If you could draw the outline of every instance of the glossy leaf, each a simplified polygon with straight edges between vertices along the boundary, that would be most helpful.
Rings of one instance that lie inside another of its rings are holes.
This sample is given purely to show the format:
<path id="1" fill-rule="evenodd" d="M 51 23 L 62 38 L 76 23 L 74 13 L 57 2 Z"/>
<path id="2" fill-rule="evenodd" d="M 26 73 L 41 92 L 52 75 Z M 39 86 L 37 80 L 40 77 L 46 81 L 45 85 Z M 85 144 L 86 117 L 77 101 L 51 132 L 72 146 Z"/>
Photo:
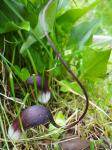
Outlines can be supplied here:
<path id="1" fill-rule="evenodd" d="M 110 56 L 110 52 L 112 51 L 108 50 L 101 50 L 99 49 L 95 50 L 91 49 L 87 48 L 89 49 L 84 50 L 82 58 L 82 64 L 81 73 L 81 77 L 83 77 L 87 79 L 97 79 L 95 78 L 103 77 L 105 75 L 107 68 L 107 64 Z"/>
<path id="2" fill-rule="evenodd" d="M 56 12 L 57 6 L 57 0 L 54 0 L 50 5 L 47 10 L 45 16 L 46 20 L 45 21 L 47 22 L 43 22 L 42 17 L 43 10 L 40 12 L 39 17 L 38 23 L 34 30 L 34 31 L 38 36 L 40 38 L 44 37 L 44 32 L 45 32 L 43 28 L 45 26 L 46 33 L 47 32 L 52 32 L 53 30 L 55 19 Z"/>
<path id="3" fill-rule="evenodd" d="M 46 16 L 46 23 L 45 21 L 46 31 L 48 32 L 52 32 L 53 30 L 53 29 L 55 18 L 57 6 L 57 0 L 56 0 L 52 2 L 48 9 L 45 18 Z M 43 10 L 42 10 L 39 15 L 38 22 L 35 28 L 33 30 L 32 28 L 32 33 L 35 33 L 36 37 L 37 35 L 39 39 L 40 37 L 40 39 L 44 37 L 43 25 L 42 25 L 43 23 L 42 18 L 42 14 Z M 31 34 L 23 44 L 20 51 L 21 54 L 25 52 L 23 51 L 25 51 L 33 44 L 38 40 L 32 35 Z"/>
<path id="4" fill-rule="evenodd" d="M 93 20 L 89 22 L 85 21 L 81 23 L 76 26 L 73 27 L 71 31 L 69 39 L 68 46 L 71 47 L 79 49 L 83 48 L 84 46 L 89 44 L 90 41 L 95 29 L 96 29 L 99 24 L 99 20 Z"/>
<path id="5" fill-rule="evenodd" d="M 24 30 L 29 31 L 30 30 L 30 26 L 29 22 L 26 21 L 19 24 L 18 25 L 13 22 L 14 21 L 10 21 L 8 22 L 2 26 L 0 26 L 0 32 L 1 34 L 12 31 L 19 30 Z"/>
<path id="6" fill-rule="evenodd" d="M 57 19 L 57 23 L 66 31 L 72 30 L 71 29 L 72 25 L 80 18 L 89 11 L 93 9 L 99 2 L 99 0 L 96 1 L 90 5 L 88 7 L 84 8 L 71 9 L 67 11 L 62 15 L 58 18 Z"/>

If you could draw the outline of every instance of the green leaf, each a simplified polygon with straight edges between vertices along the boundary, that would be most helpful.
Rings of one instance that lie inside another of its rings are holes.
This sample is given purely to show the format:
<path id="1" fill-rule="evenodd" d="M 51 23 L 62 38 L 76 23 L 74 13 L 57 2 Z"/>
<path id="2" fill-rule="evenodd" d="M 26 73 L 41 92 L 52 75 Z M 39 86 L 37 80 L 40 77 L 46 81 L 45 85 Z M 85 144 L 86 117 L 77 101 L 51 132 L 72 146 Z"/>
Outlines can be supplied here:
<path id="1" fill-rule="evenodd" d="M 73 9 L 71 9 L 67 11 L 62 15 L 58 18 L 57 19 L 57 23 L 66 31 L 72 30 L 71 29 L 72 25 L 80 18 L 89 11 L 93 9 L 99 2 L 99 0 L 96 1 L 87 7 L 83 8 Z"/>
<path id="2" fill-rule="evenodd" d="M 60 148 L 59 144 L 54 144 L 54 150 L 60 150 Z"/>
<path id="3" fill-rule="evenodd" d="M 12 18 L 12 15 L 16 16 L 16 17 L 22 21 L 24 21 L 24 20 L 20 13 L 21 12 L 21 8 L 23 8 L 23 6 L 19 3 L 15 1 L 11 0 L 4 0 L 5 6 L 2 10 L 3 11 L 7 11 L 7 12 L 7 14 L 9 9 L 10 12 L 13 14 L 10 14 Z M 5 9 L 7 6 L 8 10 L 5 10 L 7 9 Z M 2 2 L 2 6 L 3 8 L 3 4 Z"/>
<path id="4" fill-rule="evenodd" d="M 58 9 L 60 12 L 60 9 L 62 13 L 64 11 L 70 6 L 71 2 L 67 0 L 60 0 L 58 4 Z M 58 11 L 58 13 L 59 13 L 59 12 Z"/>
<path id="5" fill-rule="evenodd" d="M 28 70 L 26 68 L 22 68 L 21 71 L 21 77 L 22 81 L 26 81 L 30 75 Z"/>
<path id="6" fill-rule="evenodd" d="M 36 40 L 34 36 L 30 35 L 27 39 L 23 44 L 20 50 L 20 52 L 22 55 L 25 51 L 26 54 L 26 49 L 27 51 L 29 47 L 36 42 Z"/>
<path id="7" fill-rule="evenodd" d="M 78 49 L 81 49 L 82 48 L 89 43 L 91 38 L 93 34 L 93 32 L 99 24 L 99 20 L 97 19 L 98 20 L 94 20 L 87 22 L 89 21 L 85 21 L 73 27 L 71 31 L 68 43 L 69 48 L 70 47 L 74 47 Z"/>
<path id="8" fill-rule="evenodd" d="M 77 93 L 81 93 L 81 89 L 80 88 L 76 83 L 67 81 L 68 80 L 63 80 L 61 81 L 60 82 L 61 87 L 60 90 L 62 92 L 70 92 L 72 90 L 76 91 Z"/>
<path id="9" fill-rule="evenodd" d="M 28 4 L 27 0 L 19 0 L 20 2 L 27 6 L 27 2 Z"/>
<path id="10" fill-rule="evenodd" d="M 56 14 L 57 4 L 57 0 L 54 0 L 49 6 L 46 12 L 45 17 L 45 24 L 43 24 L 43 20 L 41 19 L 43 19 L 42 14 L 43 14 L 43 10 L 40 12 L 37 26 L 35 27 L 34 31 L 38 36 L 39 38 L 43 38 L 45 34 L 43 29 L 44 25 L 45 27 L 46 32 L 52 32 L 53 30 L 54 23 Z"/>
<path id="11" fill-rule="evenodd" d="M 58 77 L 60 77 L 61 76 L 63 71 L 64 71 L 64 68 L 61 66 L 57 65 L 51 72 L 52 72 L 53 76 Z M 55 64 L 56 63 L 52 64 L 55 65 Z M 53 66 L 52 65 L 52 67 L 53 67 Z"/>
<path id="12" fill-rule="evenodd" d="M 0 32 L 1 34 L 4 33 L 17 30 L 24 30 L 29 31 L 30 29 L 30 24 L 29 22 L 24 20 L 22 16 L 24 13 L 24 9 L 22 4 L 21 6 L 21 4 L 11 0 L 9 1 L 10 0 L 5 0 L 1 2 L 0 9 L 0 19 L 1 23 L 0 28 Z"/>
<path id="13" fill-rule="evenodd" d="M 64 126 L 66 123 L 65 117 L 63 113 L 60 111 L 55 115 L 55 119 L 56 123 L 62 126 Z M 55 131 L 53 135 L 52 133 L 51 137 L 54 139 L 58 139 L 60 135 L 62 132 L 59 132 L 61 131 L 59 130 L 63 131 L 63 129 L 58 130 L 60 129 L 58 129 L 51 124 L 50 124 L 49 128 L 49 132 L 54 130 Z"/>
<path id="14" fill-rule="evenodd" d="M 25 21 L 17 25 L 18 24 L 16 24 L 12 21 L 8 21 L 8 22 L 1 26 L 0 27 L 0 32 L 1 34 L 12 31 L 19 30 L 24 30 L 29 31 L 30 30 L 30 26 L 29 22 Z"/>
<path id="15" fill-rule="evenodd" d="M 53 30 L 54 23 L 55 19 L 55 17 L 57 6 L 57 0 L 56 0 L 52 2 L 47 11 L 45 16 L 46 18 L 46 22 L 45 22 L 46 24 L 46 28 L 47 26 L 46 31 L 48 32 L 52 32 Z M 44 37 L 44 33 L 42 23 L 42 16 L 43 10 L 42 10 L 39 15 L 38 22 L 38 23 L 34 29 L 32 29 L 32 33 L 36 33 L 34 34 L 39 37 L 37 38 L 41 38 L 40 39 Z M 27 49 L 33 44 L 36 42 L 36 38 L 34 38 L 31 34 L 27 39 L 25 43 L 23 44 L 21 48 L 20 53 L 22 53 Z"/>
<path id="16" fill-rule="evenodd" d="M 108 50 L 103 50 L 99 49 L 95 50 L 89 48 L 83 51 L 82 62 L 81 73 L 81 77 L 88 79 L 95 79 L 101 77 L 103 77 L 105 75 L 107 68 L 107 64 L 110 56 L 110 52 L 112 51 Z"/>
<path id="17" fill-rule="evenodd" d="M 19 66 L 14 66 L 14 71 L 17 76 L 23 81 L 26 81 L 30 75 L 29 70 L 28 72 L 27 68 L 22 68 L 21 70 Z"/>

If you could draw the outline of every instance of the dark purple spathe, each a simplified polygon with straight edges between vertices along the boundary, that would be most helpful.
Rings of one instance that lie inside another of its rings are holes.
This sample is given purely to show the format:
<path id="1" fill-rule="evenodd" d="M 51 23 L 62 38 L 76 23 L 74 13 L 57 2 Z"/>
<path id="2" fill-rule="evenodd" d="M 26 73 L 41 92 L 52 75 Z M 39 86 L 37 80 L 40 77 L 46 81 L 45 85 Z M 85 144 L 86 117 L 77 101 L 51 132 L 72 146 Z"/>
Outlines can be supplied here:
<path id="1" fill-rule="evenodd" d="M 36 82 L 38 90 L 45 91 L 43 92 L 49 91 L 48 80 L 45 78 L 40 77 L 42 76 L 37 75 L 36 76 L 32 77 L 34 76 L 30 76 L 27 81 L 28 84 L 30 85 L 34 85 L 34 79 L 36 79 Z"/>
<path id="2" fill-rule="evenodd" d="M 43 125 L 47 123 L 47 122 L 51 122 L 55 127 L 59 127 L 55 122 L 49 109 L 43 106 L 39 106 L 36 105 L 29 107 L 22 111 L 20 115 L 20 118 L 23 129 L 25 130 L 29 128 L 37 126 L 42 124 Z M 14 130 L 14 131 L 19 130 L 21 130 L 20 122 L 18 118 L 16 118 L 12 125 Z"/>

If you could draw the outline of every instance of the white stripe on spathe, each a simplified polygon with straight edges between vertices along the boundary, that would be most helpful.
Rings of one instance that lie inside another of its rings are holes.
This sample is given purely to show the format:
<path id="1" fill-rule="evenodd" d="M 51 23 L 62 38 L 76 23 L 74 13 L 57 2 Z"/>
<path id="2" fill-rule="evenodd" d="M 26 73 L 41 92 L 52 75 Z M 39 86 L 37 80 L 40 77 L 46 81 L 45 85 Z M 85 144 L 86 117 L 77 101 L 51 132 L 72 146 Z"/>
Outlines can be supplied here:
<path id="1" fill-rule="evenodd" d="M 14 140 L 12 141 L 16 141 L 19 140 L 19 139 L 21 135 L 21 131 L 19 130 L 14 131 L 13 126 L 11 125 L 8 130 L 8 135 L 9 139 Z"/>
<path id="2" fill-rule="evenodd" d="M 39 102 L 44 104 L 48 103 L 49 100 L 51 95 L 50 92 L 46 91 L 48 92 L 44 92 L 40 93 L 38 98 Z"/>

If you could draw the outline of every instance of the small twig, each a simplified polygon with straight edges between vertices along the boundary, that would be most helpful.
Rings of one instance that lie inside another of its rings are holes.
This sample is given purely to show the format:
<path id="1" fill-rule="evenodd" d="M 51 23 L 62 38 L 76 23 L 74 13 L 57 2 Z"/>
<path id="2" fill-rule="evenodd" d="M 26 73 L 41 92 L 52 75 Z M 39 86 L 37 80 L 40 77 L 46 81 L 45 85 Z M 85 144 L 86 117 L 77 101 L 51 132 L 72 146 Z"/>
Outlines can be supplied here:
<path id="1" fill-rule="evenodd" d="M 9 97 L 1 93 L 0 94 L 0 95 L 6 98 L 7 99 L 15 102 L 15 99 L 17 103 L 23 105 L 25 104 L 21 102 L 21 99 L 17 98 Z"/>
<path id="2" fill-rule="evenodd" d="M 12 118 L 15 118 L 16 117 L 12 112 L 8 110 L 6 105 L 4 100 L 4 106 L 5 112 L 6 112 L 12 116 Z"/>
<path id="3" fill-rule="evenodd" d="M 69 123 L 74 117 L 74 115 L 75 117 L 78 111 L 77 110 L 67 119 L 66 123 Z"/>

